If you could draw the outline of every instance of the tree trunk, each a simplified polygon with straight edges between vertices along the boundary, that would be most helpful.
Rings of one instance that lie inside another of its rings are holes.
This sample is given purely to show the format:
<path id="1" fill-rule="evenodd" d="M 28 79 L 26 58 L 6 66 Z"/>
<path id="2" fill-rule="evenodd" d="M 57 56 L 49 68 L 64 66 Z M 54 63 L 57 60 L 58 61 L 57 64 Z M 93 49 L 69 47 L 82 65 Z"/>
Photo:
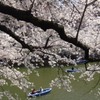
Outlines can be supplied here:
<path id="1" fill-rule="evenodd" d="M 85 52 L 85 57 L 83 57 L 87 60 L 89 60 L 89 49 L 86 49 Z"/>

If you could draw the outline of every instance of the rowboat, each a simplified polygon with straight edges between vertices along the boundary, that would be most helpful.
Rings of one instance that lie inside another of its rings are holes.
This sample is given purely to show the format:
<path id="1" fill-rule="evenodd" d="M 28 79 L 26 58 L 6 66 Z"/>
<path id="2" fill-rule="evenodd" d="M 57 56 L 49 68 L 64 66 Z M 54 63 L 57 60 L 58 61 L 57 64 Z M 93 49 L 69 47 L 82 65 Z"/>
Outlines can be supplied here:
<path id="1" fill-rule="evenodd" d="M 85 64 L 89 61 L 85 60 L 77 60 L 76 63 L 79 64 Z"/>
<path id="2" fill-rule="evenodd" d="M 35 91 L 34 93 L 30 92 L 28 95 L 28 97 L 33 97 L 42 96 L 47 94 L 53 89 L 51 88 L 46 88 L 44 89 Z"/>
<path id="3" fill-rule="evenodd" d="M 65 72 L 80 72 L 80 70 L 76 69 L 66 69 Z"/>

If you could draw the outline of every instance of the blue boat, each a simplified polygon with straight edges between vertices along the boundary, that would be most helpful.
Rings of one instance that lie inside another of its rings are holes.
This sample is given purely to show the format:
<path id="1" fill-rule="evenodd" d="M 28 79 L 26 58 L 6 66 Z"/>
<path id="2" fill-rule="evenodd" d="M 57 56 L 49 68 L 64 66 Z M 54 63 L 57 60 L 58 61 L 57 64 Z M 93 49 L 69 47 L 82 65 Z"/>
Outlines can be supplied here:
<path id="1" fill-rule="evenodd" d="M 29 93 L 28 96 L 29 97 L 35 97 L 45 95 L 49 93 L 52 89 L 53 88 L 46 88 L 42 90 L 38 90 L 33 93 Z"/>
<path id="2" fill-rule="evenodd" d="M 86 64 L 88 61 L 84 59 L 85 60 L 80 59 L 82 60 L 77 60 L 76 63 L 79 64 Z"/>
<path id="3" fill-rule="evenodd" d="M 76 69 L 66 69 L 65 72 L 80 72 L 80 70 Z"/>

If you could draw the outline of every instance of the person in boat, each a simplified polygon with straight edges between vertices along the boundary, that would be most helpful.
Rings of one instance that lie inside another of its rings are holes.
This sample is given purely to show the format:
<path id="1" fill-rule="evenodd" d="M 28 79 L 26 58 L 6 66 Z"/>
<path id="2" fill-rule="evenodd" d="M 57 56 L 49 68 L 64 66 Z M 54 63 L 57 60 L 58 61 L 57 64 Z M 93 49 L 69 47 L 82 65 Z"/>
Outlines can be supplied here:
<path id="1" fill-rule="evenodd" d="M 40 92 L 44 91 L 43 90 L 42 86 L 41 88 L 40 86 Z"/>
<path id="2" fill-rule="evenodd" d="M 72 67 L 72 70 L 74 70 L 74 67 Z"/>
<path id="3" fill-rule="evenodd" d="M 35 89 L 33 89 L 32 92 L 33 95 L 35 93 Z"/>

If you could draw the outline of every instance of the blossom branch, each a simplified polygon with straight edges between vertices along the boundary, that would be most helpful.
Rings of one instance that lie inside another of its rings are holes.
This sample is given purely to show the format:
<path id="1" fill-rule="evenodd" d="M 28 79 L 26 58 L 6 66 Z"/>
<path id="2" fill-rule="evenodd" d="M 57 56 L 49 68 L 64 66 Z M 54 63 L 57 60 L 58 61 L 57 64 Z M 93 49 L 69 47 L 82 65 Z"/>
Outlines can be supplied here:
<path id="1" fill-rule="evenodd" d="M 33 16 L 29 11 L 27 11 L 16 9 L 12 7 L 5 5 L 1 3 L 0 4 L 0 12 L 6 14 L 10 15 L 17 19 L 18 20 L 26 21 L 27 22 L 31 23 L 36 26 L 39 27 L 45 31 L 48 29 L 52 29 L 56 31 L 59 35 L 61 39 L 67 42 L 71 43 L 76 46 L 81 48 L 82 49 L 86 52 L 85 57 L 88 58 L 89 54 L 89 47 L 81 42 L 79 41 L 76 42 L 76 38 L 72 37 L 66 35 L 66 33 L 64 29 L 64 26 L 60 25 L 59 24 L 52 21 L 43 20 L 38 18 L 38 17 Z"/>
<path id="2" fill-rule="evenodd" d="M 23 48 L 26 48 L 32 52 L 36 49 L 47 48 L 49 48 L 49 46 L 45 47 L 42 47 L 29 45 L 23 41 L 20 37 L 13 33 L 10 29 L 5 26 L 0 24 L 0 30 L 6 33 L 13 38 L 22 45 Z"/>
<path id="3" fill-rule="evenodd" d="M 76 36 L 76 41 L 78 41 L 78 37 L 80 30 L 83 20 L 84 17 L 86 12 L 87 7 L 91 5 L 97 1 L 98 0 L 93 0 L 92 2 L 88 3 L 88 0 L 86 0 L 85 3 L 86 3 L 82 14 L 78 28 Z"/>

